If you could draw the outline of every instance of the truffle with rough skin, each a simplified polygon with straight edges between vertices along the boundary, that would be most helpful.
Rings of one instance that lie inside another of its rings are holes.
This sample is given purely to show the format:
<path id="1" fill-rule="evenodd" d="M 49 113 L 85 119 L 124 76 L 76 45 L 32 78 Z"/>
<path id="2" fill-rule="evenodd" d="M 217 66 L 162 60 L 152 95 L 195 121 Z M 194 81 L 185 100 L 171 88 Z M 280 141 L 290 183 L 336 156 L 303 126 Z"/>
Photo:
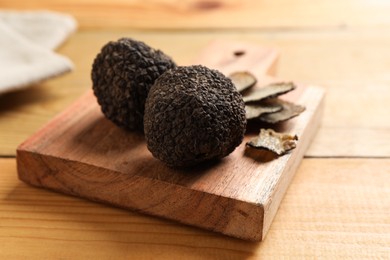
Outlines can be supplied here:
<path id="1" fill-rule="evenodd" d="M 145 106 L 144 125 L 145 136 L 148 148 L 155 157 L 172 167 L 186 167 L 195 165 L 209 160 L 222 158 L 229 154 L 242 142 L 246 127 L 245 106 L 241 95 L 236 89 L 231 80 L 218 71 L 209 69 L 200 65 L 180 67 L 167 71 L 158 78 L 150 90 Z"/>
<path id="2" fill-rule="evenodd" d="M 103 113 L 105 116 L 119 126 L 129 130 L 143 130 L 143 125 L 144 105 L 150 88 L 158 77 L 167 70 L 176 67 L 172 59 L 159 50 L 155 50 L 142 42 L 127 38 L 122 38 L 117 41 L 107 43 L 96 57 L 92 67 L 92 72 L 93 90 Z"/>

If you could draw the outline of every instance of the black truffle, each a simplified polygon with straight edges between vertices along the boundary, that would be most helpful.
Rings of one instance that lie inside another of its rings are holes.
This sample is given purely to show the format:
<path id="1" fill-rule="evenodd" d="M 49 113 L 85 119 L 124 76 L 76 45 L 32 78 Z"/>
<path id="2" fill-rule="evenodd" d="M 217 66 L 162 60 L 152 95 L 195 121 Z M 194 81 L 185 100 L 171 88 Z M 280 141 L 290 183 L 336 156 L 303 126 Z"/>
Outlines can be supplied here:
<path id="1" fill-rule="evenodd" d="M 245 108 L 241 94 L 237 91 L 231 80 L 218 71 L 209 69 L 203 66 L 180 67 L 167 71 L 158 78 L 150 90 L 145 106 L 144 129 L 148 148 L 154 156 L 172 167 L 181 167 L 192 166 L 208 160 L 217 159 L 227 156 L 242 142 L 246 127 Z"/>
<path id="2" fill-rule="evenodd" d="M 119 126 L 129 130 L 143 130 L 143 125 L 144 105 L 150 88 L 154 82 L 163 72 L 176 66 L 174 62 L 160 50 L 155 50 L 145 44 L 145 43 L 128 38 L 122 38 L 115 42 L 110 42 L 105 45 L 95 59 L 93 64 L 92 71 L 93 90 L 103 113 L 105 116 Z"/>

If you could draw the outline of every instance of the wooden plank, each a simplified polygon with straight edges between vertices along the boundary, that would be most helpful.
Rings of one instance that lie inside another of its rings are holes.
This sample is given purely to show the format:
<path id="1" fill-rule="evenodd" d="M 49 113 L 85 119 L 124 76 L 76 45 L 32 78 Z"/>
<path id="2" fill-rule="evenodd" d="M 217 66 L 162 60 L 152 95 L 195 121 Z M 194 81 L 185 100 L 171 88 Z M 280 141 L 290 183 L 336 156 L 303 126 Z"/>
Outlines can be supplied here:
<path id="1" fill-rule="evenodd" d="M 201 1 L 189 0 L 185 1 L 163 0 L 153 0 L 149 1 L 135 0 L 131 1 L 121 0 L 114 0 L 109 3 L 104 0 L 87 1 L 69 0 L 48 0 L 42 1 L 2 0 L 2 8 L 27 10 L 36 9 L 46 9 L 69 13 L 75 16 L 79 22 L 81 28 L 124 28 L 147 29 L 222 29 L 243 28 L 247 29 L 272 28 L 282 28 L 289 29 L 314 27 L 318 28 L 331 27 L 342 28 L 349 27 L 390 26 L 390 3 L 386 1 L 340 1 L 334 0 L 322 1 L 299 0 L 292 2 L 287 0 L 267 1 L 248 0 L 244 1 L 230 1 L 226 0 L 210 1 Z"/>
<path id="2" fill-rule="evenodd" d="M 353 129 L 353 126 L 348 126 L 346 127 L 326 127 L 320 128 L 315 137 L 315 141 L 311 143 L 309 148 L 305 155 L 311 157 L 366 157 L 389 158 L 390 154 L 390 131 L 385 128 L 357 128 Z"/>
<path id="3" fill-rule="evenodd" d="M 231 238 L 214 233 L 129 211 L 110 207 L 69 196 L 62 196 L 46 190 L 33 188 L 19 181 L 17 176 L 15 159 L 0 159 L 1 178 L 0 189 L 0 258 L 8 259 L 25 258 L 28 248 L 29 259 L 90 258 L 100 259 L 109 258 L 121 259 L 130 256 L 136 258 L 193 259 L 225 259 L 300 258 L 349 258 L 353 259 L 370 258 L 387 258 L 390 253 L 390 225 L 388 216 L 390 215 L 390 188 L 388 183 L 390 159 L 304 159 L 295 176 L 282 202 L 265 240 L 260 243 L 252 243 Z"/>
<path id="4" fill-rule="evenodd" d="M 294 94 L 285 96 L 290 100 L 307 107 L 306 111 L 298 117 L 278 126 L 278 130 L 297 134 L 300 139 L 298 147 L 291 153 L 280 158 L 264 161 L 267 156 L 245 150 L 245 142 L 258 133 L 247 134 L 246 139 L 230 156 L 216 164 L 191 169 L 192 175 L 184 170 L 173 170 L 151 156 L 146 147 L 143 135 L 120 129 L 104 118 L 91 91 L 18 147 L 17 155 L 19 176 L 21 180 L 36 186 L 49 188 L 57 191 L 140 211 L 249 240 L 260 240 L 264 238 L 286 189 L 291 181 L 296 169 L 320 122 L 324 92 L 321 88 L 309 87 L 301 87 Z M 227 73 L 236 69 L 246 70 L 251 68 L 253 73 L 260 78 L 274 63 L 276 56 L 273 50 L 246 44 L 217 41 L 211 44 L 200 56 L 199 62 Z M 245 51 L 243 56 L 237 57 L 233 54 L 236 50 Z"/>

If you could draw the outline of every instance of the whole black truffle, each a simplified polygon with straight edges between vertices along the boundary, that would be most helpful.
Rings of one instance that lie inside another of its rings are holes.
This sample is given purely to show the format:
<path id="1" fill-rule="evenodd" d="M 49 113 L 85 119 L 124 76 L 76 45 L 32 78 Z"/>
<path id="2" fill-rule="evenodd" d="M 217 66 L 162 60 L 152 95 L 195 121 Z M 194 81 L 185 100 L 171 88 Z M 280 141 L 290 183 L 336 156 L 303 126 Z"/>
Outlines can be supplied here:
<path id="1" fill-rule="evenodd" d="M 145 136 L 148 148 L 154 156 L 172 167 L 182 167 L 195 165 L 208 160 L 222 158 L 231 153 L 242 141 L 246 129 L 245 106 L 241 95 L 236 89 L 231 80 L 218 71 L 209 69 L 203 66 L 198 65 L 186 67 L 177 67 L 162 74 L 156 81 L 150 90 L 145 106 L 144 125 Z"/>
<path id="2" fill-rule="evenodd" d="M 103 113 L 109 119 L 119 126 L 129 130 L 143 130 L 143 118 L 145 101 L 150 88 L 154 82 L 163 72 L 176 66 L 174 62 L 167 56 L 159 50 L 155 50 L 148 46 L 142 42 L 127 38 L 122 38 L 115 42 L 110 42 L 105 45 L 95 59 L 93 64 L 92 71 L 93 90 Z"/>

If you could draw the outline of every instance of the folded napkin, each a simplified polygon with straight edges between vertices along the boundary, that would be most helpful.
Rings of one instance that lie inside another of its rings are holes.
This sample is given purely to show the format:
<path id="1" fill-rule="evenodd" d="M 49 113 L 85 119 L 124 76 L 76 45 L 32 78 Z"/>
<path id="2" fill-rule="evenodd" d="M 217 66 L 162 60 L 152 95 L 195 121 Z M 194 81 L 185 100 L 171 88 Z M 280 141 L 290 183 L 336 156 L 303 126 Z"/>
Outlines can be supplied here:
<path id="1" fill-rule="evenodd" d="M 76 22 L 72 17 L 65 15 L 49 12 L 40 11 L 38 12 L 20 12 L 0 11 L 0 94 L 14 90 L 24 88 L 40 81 L 71 71 L 73 67 L 72 62 L 67 58 L 55 53 L 53 50 L 61 44 L 76 28 Z"/>

